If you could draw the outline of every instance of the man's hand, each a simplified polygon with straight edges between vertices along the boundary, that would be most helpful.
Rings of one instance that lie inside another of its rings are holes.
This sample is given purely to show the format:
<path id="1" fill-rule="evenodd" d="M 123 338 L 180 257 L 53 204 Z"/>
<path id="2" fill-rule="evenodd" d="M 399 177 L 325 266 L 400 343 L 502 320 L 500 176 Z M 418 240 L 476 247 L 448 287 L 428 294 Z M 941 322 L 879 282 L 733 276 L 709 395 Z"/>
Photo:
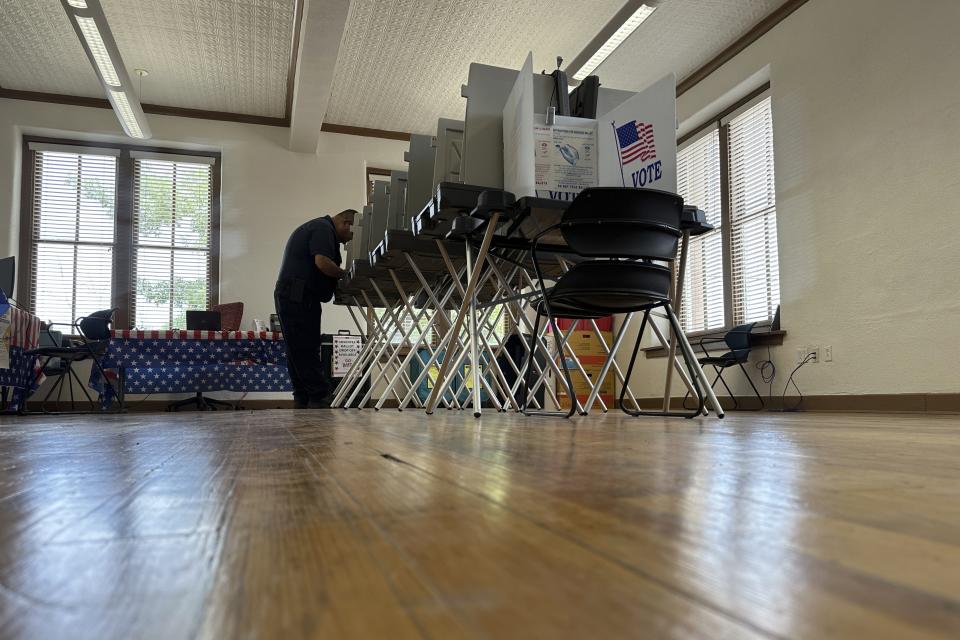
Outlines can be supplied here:
<path id="1" fill-rule="evenodd" d="M 319 254 L 314 256 L 315 264 L 320 271 L 325 275 L 332 278 L 339 279 L 344 276 L 346 272 L 334 263 L 330 258 Z"/>

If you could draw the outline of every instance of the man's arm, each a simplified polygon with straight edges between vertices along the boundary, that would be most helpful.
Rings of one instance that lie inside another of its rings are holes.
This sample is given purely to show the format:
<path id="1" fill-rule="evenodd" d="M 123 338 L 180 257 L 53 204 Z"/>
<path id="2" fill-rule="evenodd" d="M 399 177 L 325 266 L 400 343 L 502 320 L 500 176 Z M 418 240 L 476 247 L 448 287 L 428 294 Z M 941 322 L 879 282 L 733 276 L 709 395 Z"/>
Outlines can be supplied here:
<path id="1" fill-rule="evenodd" d="M 346 272 L 338 266 L 329 258 L 323 255 L 314 255 L 315 266 L 326 276 L 337 279 L 341 278 Z"/>

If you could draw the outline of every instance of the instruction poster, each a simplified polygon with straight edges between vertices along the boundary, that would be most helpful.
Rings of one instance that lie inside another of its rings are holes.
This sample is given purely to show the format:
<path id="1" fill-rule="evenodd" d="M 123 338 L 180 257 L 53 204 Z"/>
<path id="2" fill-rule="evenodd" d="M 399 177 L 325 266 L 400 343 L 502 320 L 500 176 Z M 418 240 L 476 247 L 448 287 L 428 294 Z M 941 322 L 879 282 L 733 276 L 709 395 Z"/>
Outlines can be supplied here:
<path id="1" fill-rule="evenodd" d="M 362 337 L 358 335 L 333 335 L 332 340 L 333 361 L 332 372 L 332 377 L 339 378 L 345 376 L 353 365 L 359 355 L 362 345 Z"/>
<path id="2" fill-rule="evenodd" d="M 578 118 L 557 117 L 553 125 L 546 125 L 544 116 L 538 116 L 534 129 L 536 197 L 572 201 L 581 190 L 598 185 L 597 134 L 596 121 Z"/>

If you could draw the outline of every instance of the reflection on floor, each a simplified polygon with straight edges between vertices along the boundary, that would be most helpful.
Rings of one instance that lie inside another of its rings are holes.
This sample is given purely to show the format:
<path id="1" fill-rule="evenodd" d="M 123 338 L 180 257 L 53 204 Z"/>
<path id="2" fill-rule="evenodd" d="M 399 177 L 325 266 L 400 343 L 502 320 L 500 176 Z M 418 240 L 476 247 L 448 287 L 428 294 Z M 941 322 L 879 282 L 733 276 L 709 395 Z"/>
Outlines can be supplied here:
<path id="1" fill-rule="evenodd" d="M 805 414 L 734 414 L 723 420 L 632 419 L 614 414 L 566 421 L 490 414 L 477 421 L 468 414 L 353 410 L 159 414 L 97 417 L 0 419 L 0 630 L 2 638 L 477 637 L 732 637 L 960 637 L 960 419 L 956 416 L 884 416 Z"/>

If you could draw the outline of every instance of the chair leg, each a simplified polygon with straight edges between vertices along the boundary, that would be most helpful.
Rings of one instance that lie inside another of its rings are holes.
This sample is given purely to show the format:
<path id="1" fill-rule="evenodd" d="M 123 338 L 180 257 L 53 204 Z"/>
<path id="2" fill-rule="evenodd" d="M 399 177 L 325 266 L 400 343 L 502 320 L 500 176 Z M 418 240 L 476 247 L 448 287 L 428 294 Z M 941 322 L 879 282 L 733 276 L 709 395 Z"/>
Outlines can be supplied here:
<path id="1" fill-rule="evenodd" d="M 74 393 L 74 386 L 73 382 L 76 377 L 71 367 L 68 371 L 70 375 L 66 382 L 68 386 L 70 395 L 71 409 L 70 407 L 71 412 L 76 412 Z"/>
<path id="2" fill-rule="evenodd" d="M 681 353 L 691 378 L 698 393 L 698 406 L 688 412 L 664 411 L 631 411 L 626 409 L 621 399 L 621 410 L 632 416 L 651 416 L 695 418 L 702 412 L 704 405 L 704 399 L 691 365 L 692 352 L 688 352 L 684 341 L 678 339 L 678 343 L 681 347 Z M 672 331 L 677 332 L 682 331 L 667 302 L 660 305 L 665 308 Z M 644 322 L 641 326 L 641 333 L 638 337 L 638 342 L 635 346 L 634 356 L 631 360 L 630 371 L 632 369 L 636 355 L 638 351 L 639 343 L 645 325 L 646 315 L 656 307 L 653 307 L 645 312 Z M 630 372 L 628 372 L 625 380 L 629 380 Z M 673 366 L 673 363 L 668 363 L 668 366 Z"/>
<path id="3" fill-rule="evenodd" d="M 41 402 L 41 412 L 45 414 L 49 413 L 47 409 L 47 403 L 49 399 L 53 392 L 61 388 L 63 380 L 64 374 L 61 374 Z M 59 403 L 60 395 L 58 391 L 57 402 Z M 49 363 L 49 357 L 48 360 Z"/>
<path id="4" fill-rule="evenodd" d="M 535 357 L 535 353 L 537 342 L 536 338 L 539 332 L 540 314 L 536 312 L 532 341 L 527 356 L 526 368 L 524 372 L 524 379 L 522 387 L 522 395 L 521 412 L 526 415 L 527 413 L 532 371 L 534 367 Z"/>
<path id="5" fill-rule="evenodd" d="M 739 410 L 739 403 L 736 397 L 725 381 L 722 377 L 722 373 L 723 369 L 718 367 L 714 366 L 715 371 L 717 375 L 712 385 L 715 385 L 718 379 L 726 390 L 733 403 L 733 410 Z"/>
<path id="6" fill-rule="evenodd" d="M 81 381 L 76 373 L 71 367 L 69 370 L 69 376 L 66 384 L 69 384 L 71 407 L 71 412 L 76 412 L 74 388 L 74 381 L 78 384 L 86 396 L 91 409 L 96 409 L 96 407 L 84 388 Z"/>
<path id="7" fill-rule="evenodd" d="M 219 400 L 214 398 L 204 396 L 201 394 L 202 401 L 208 406 L 210 410 L 216 410 L 216 406 L 222 406 L 227 408 L 231 410 L 236 410 L 236 407 L 232 404 L 226 401 Z"/>
<path id="8" fill-rule="evenodd" d="M 93 364 L 97 369 L 103 381 L 104 385 L 108 385 L 112 393 L 114 400 L 120 398 L 123 392 L 122 383 L 118 378 L 118 387 L 114 387 L 113 383 L 107 377 L 106 372 L 97 358 L 91 350 Z M 123 401 L 121 398 L 120 403 L 120 412 L 124 411 Z M 118 370 L 118 376 L 122 375 Z"/>
<path id="9" fill-rule="evenodd" d="M 564 381 L 571 403 L 568 411 L 549 411 L 541 410 L 531 411 L 525 405 L 523 413 L 528 416 L 560 416 L 569 418 L 577 411 L 578 401 L 574 393 L 573 385 L 563 352 L 564 343 L 556 322 L 549 310 L 549 305 L 545 302 L 545 309 L 547 313 L 547 319 L 553 331 L 558 350 L 558 355 L 561 360 L 561 368 L 564 375 Z M 531 349 L 528 361 L 527 378 L 525 386 L 529 387 L 529 376 L 533 368 L 532 364 L 537 341 L 534 337 L 534 344 Z M 539 314 L 538 312 L 534 336 L 539 332 Z M 524 392 L 525 404 L 528 392 L 526 388 Z M 544 355 L 549 358 L 549 353 Z"/>
<path id="10" fill-rule="evenodd" d="M 630 415 L 637 415 L 625 409 L 625 396 L 627 387 L 631 379 L 632 373 L 646 327 L 649 316 L 649 309 L 643 315 L 638 335 L 636 339 L 630 362 L 621 387 L 621 392 L 619 398 L 619 405 L 622 411 Z M 639 403 L 638 403 L 636 412 L 640 410 Z"/>
<path id="11" fill-rule="evenodd" d="M 575 392 L 564 352 L 565 341 L 560 332 L 556 320 L 553 316 L 549 308 L 549 303 L 545 301 L 545 306 L 548 312 L 548 316 L 551 323 L 558 352 L 562 367 L 570 401 L 570 408 L 565 417 L 569 418 L 575 414 L 579 402 Z"/>
<path id="12" fill-rule="evenodd" d="M 695 414 L 680 414 L 690 418 L 696 417 L 704 413 L 705 401 L 704 391 L 698 381 L 698 377 L 695 372 L 699 367 L 699 363 L 685 335 L 677 317 L 669 301 L 663 305 L 667 313 L 668 320 L 680 346 L 690 379 L 697 393 L 698 403 Z"/>
<path id="13" fill-rule="evenodd" d="M 746 377 L 752 388 L 760 403 L 760 407 L 756 410 L 762 410 L 765 408 L 765 404 L 761 394 L 756 387 L 744 366 L 743 367 L 743 363 L 738 363 L 738 364 Z"/>

